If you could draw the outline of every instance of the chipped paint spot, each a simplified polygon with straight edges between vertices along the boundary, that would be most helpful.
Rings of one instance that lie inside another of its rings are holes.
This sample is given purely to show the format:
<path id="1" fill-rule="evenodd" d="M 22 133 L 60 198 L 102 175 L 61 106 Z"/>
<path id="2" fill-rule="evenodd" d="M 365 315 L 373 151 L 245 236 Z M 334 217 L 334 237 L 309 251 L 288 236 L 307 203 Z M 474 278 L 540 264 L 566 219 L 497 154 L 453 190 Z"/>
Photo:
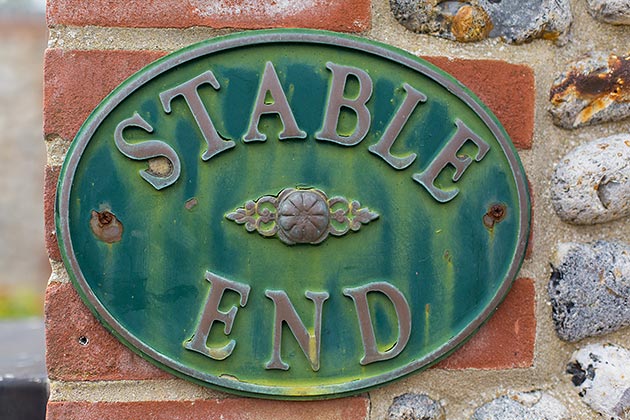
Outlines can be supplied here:
<path id="1" fill-rule="evenodd" d="M 194 197 L 186 201 L 185 206 L 185 207 L 187 210 L 191 210 L 198 205 L 198 201 L 197 198 Z"/>
<path id="2" fill-rule="evenodd" d="M 166 177 L 170 176 L 173 172 L 173 165 L 170 160 L 165 157 L 160 156 L 160 157 L 153 158 L 148 160 L 148 167 L 147 172 L 152 175 L 160 177 Z"/>

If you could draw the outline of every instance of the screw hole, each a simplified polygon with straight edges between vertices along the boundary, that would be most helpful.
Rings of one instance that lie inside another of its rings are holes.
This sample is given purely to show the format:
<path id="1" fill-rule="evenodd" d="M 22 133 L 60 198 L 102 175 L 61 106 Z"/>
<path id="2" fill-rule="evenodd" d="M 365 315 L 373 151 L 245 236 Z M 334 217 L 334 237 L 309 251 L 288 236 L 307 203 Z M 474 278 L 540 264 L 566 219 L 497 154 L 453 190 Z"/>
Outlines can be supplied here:
<path id="1" fill-rule="evenodd" d="M 85 336 L 80 336 L 78 339 L 79 344 L 83 346 L 87 346 L 89 342 L 89 339 Z"/>

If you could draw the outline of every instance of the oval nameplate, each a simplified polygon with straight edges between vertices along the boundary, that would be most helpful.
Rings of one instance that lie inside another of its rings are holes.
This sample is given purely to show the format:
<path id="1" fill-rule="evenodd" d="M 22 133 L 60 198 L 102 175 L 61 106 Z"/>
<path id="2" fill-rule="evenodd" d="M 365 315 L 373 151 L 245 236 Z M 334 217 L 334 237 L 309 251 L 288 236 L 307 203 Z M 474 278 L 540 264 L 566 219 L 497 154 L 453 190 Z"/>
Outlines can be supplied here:
<path id="1" fill-rule="evenodd" d="M 524 257 L 529 227 L 529 199 L 524 173 L 511 143 L 495 117 L 460 83 L 427 62 L 388 46 L 344 35 L 304 30 L 254 31 L 210 40 L 173 53 L 138 72 L 110 94 L 88 118 L 72 144 L 63 169 L 57 195 L 57 229 L 64 261 L 77 290 L 97 317 L 127 346 L 162 368 L 195 382 L 234 392 L 270 398 L 324 398 L 359 392 L 428 366 L 460 345 L 486 320 L 507 293 Z"/>

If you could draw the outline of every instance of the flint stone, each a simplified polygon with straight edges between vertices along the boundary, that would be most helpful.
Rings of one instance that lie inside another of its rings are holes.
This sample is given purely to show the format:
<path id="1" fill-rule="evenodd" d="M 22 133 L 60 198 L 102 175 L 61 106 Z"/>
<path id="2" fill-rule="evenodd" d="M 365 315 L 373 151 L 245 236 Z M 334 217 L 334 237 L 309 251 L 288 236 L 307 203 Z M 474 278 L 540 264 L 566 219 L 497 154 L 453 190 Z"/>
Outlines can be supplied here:
<path id="1" fill-rule="evenodd" d="M 548 292 L 552 307 L 552 315 L 557 334 L 562 340 L 573 342 L 592 336 L 599 336 L 619 329 L 630 324 L 630 246 L 620 243 L 598 241 L 591 244 L 573 243 L 562 243 L 558 245 L 557 258 L 548 287 Z"/>
<path id="2" fill-rule="evenodd" d="M 559 44 L 565 44 L 568 38 L 568 32 L 572 22 L 569 0 L 480 0 L 458 1 L 422 0 L 390 0 L 390 7 L 396 19 L 409 30 L 419 33 L 425 33 L 456 41 L 465 42 L 479 41 L 490 37 L 500 38 L 509 43 L 520 44 L 536 38 L 553 39 Z"/>
<path id="3" fill-rule="evenodd" d="M 565 222 L 575 224 L 593 224 L 602 223 L 618 219 L 630 215 L 630 134 L 620 134 L 593 141 L 577 147 L 560 160 L 551 179 L 551 199 L 553 207 L 559 217 Z"/>
<path id="4" fill-rule="evenodd" d="M 569 129 L 612 121 L 622 120 L 630 116 L 630 55 L 621 56 L 597 52 L 585 56 L 569 64 L 566 70 L 556 78 L 551 87 L 549 97 L 551 104 L 550 112 L 556 125 Z"/>
<path id="5" fill-rule="evenodd" d="M 526 393 L 519 393 L 512 396 L 502 396 L 492 401 L 477 409 L 472 415 L 471 420 L 568 420 L 570 419 L 567 409 L 557 400 L 548 394 L 540 391 L 534 391 Z"/>
<path id="6" fill-rule="evenodd" d="M 578 390 L 578 394 L 588 406 L 608 419 L 625 419 L 630 418 L 630 353 L 627 349 L 611 344 L 591 344 L 577 351 L 572 355 L 572 359 L 567 367 L 567 373 L 572 375 L 571 380 Z"/>
<path id="7" fill-rule="evenodd" d="M 424 394 L 416 394 L 408 393 L 394 398 L 393 404 L 389 408 L 386 420 L 445 420 L 445 414 L 443 409 L 440 404 Z"/>
<path id="8" fill-rule="evenodd" d="M 587 0 L 588 8 L 591 15 L 597 20 L 606 23 L 621 25 L 630 25 L 630 0 Z"/>

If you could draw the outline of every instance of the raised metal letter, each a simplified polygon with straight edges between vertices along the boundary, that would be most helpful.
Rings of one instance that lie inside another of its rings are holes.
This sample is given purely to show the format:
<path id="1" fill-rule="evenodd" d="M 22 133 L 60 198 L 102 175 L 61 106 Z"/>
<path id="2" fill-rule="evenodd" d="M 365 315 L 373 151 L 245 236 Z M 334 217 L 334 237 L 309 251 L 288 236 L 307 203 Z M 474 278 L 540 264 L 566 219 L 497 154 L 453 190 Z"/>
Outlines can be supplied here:
<path id="1" fill-rule="evenodd" d="M 210 84 L 215 90 L 219 90 L 220 86 L 217 80 L 211 71 L 206 71 L 200 75 L 171 89 L 162 92 L 159 96 L 165 112 L 171 113 L 171 100 L 179 95 L 183 96 L 193 115 L 197 123 L 208 146 L 202 157 L 205 162 L 218 153 L 234 147 L 235 143 L 230 140 L 225 140 L 220 137 L 206 109 L 203 104 L 198 92 L 198 88 L 203 84 Z"/>
<path id="2" fill-rule="evenodd" d="M 360 361 L 360 365 L 366 365 L 374 362 L 392 359 L 402 352 L 406 345 L 410 337 L 411 331 L 411 314 L 409 306 L 403 294 L 396 288 L 390 284 L 385 282 L 375 282 L 367 285 L 355 288 L 344 288 L 343 294 L 349 297 L 354 301 L 357 312 L 362 340 L 363 342 L 365 355 Z M 367 296 L 368 292 L 378 292 L 383 294 L 393 303 L 398 319 L 398 339 L 395 345 L 385 352 L 380 352 L 377 347 L 372 320 L 368 305 Z"/>
<path id="3" fill-rule="evenodd" d="M 316 292 L 306 291 L 305 296 L 315 303 L 314 328 L 313 336 L 310 334 L 299 317 L 288 297 L 284 291 L 276 291 L 266 290 L 265 295 L 273 301 L 276 309 L 275 314 L 274 339 L 273 344 L 272 358 L 266 365 L 266 369 L 274 369 L 289 370 L 289 365 L 282 361 L 281 356 L 282 328 L 282 323 L 286 322 L 297 341 L 304 354 L 310 362 L 313 371 L 319 371 L 320 339 L 322 308 L 324 301 L 328 299 L 329 295 L 327 292 Z"/>
<path id="4" fill-rule="evenodd" d="M 369 130 L 371 120 L 371 116 L 366 104 L 372 95 L 373 85 L 372 80 L 366 72 L 360 69 L 352 67 L 339 65 L 329 62 L 325 66 L 332 71 L 333 77 L 329 94 L 328 104 L 324 119 L 324 124 L 321 130 L 316 135 L 317 140 L 329 141 L 346 146 L 354 146 L 363 140 Z M 337 128 L 342 106 L 351 109 L 356 113 L 357 119 L 357 123 L 353 132 L 347 136 L 338 135 Z M 359 93 L 355 99 L 348 99 L 344 97 L 344 92 L 349 74 L 355 77 L 359 80 Z"/>
<path id="5" fill-rule="evenodd" d="M 283 124 L 284 129 L 279 135 L 278 139 L 297 138 L 304 139 L 307 135 L 305 131 L 300 130 L 288 103 L 286 96 L 283 90 L 272 62 L 267 62 L 261 83 L 247 134 L 243 137 L 243 141 L 247 142 L 256 141 L 266 141 L 266 135 L 257 130 L 261 115 L 266 114 L 278 114 Z M 268 103 L 265 101 L 268 93 L 272 96 L 274 102 Z"/>
<path id="6" fill-rule="evenodd" d="M 428 99 L 425 95 L 406 83 L 403 86 L 407 94 L 405 99 L 388 126 L 378 143 L 369 146 L 368 150 L 373 153 L 381 157 L 394 168 L 399 170 L 404 169 L 413 163 L 417 156 L 414 152 L 404 157 L 396 157 L 390 154 L 390 149 L 419 102 L 424 102 Z"/>
<path id="7" fill-rule="evenodd" d="M 460 192 L 457 188 L 447 191 L 439 189 L 434 185 L 434 181 L 445 167 L 450 164 L 455 168 L 455 172 L 452 178 L 453 182 L 457 182 L 467 168 L 472 162 L 471 156 L 458 156 L 457 153 L 465 143 L 470 140 L 478 147 L 478 151 L 475 157 L 475 161 L 480 162 L 489 150 L 490 146 L 460 120 L 456 118 L 457 131 L 438 155 L 424 172 L 413 175 L 413 179 L 425 187 L 432 196 L 439 202 L 444 203 L 453 199 Z"/>
<path id="8" fill-rule="evenodd" d="M 219 305 L 225 290 L 231 290 L 238 293 L 241 296 L 240 303 L 241 308 L 246 305 L 250 289 L 249 285 L 228 280 L 207 271 L 205 275 L 206 280 L 210 282 L 211 286 L 210 292 L 200 320 L 193 337 L 183 345 L 186 349 L 198 352 L 216 360 L 223 360 L 230 356 L 236 344 L 235 340 L 230 340 L 229 343 L 222 347 L 215 347 L 211 348 L 207 346 L 207 340 L 211 329 L 215 321 L 219 321 L 225 324 L 224 331 L 225 335 L 229 335 L 231 331 L 232 327 L 238 308 L 234 306 L 227 312 L 218 311 Z"/>
<path id="9" fill-rule="evenodd" d="M 122 134 L 125 128 L 132 127 L 139 127 L 150 133 L 154 131 L 151 125 L 142 118 L 137 112 L 132 117 L 124 120 L 117 125 L 114 135 L 115 144 L 119 151 L 128 158 L 136 160 L 145 160 L 158 157 L 164 157 L 169 161 L 170 169 L 170 173 L 164 175 L 152 173 L 150 170 L 140 170 L 140 176 L 158 190 L 165 188 L 176 182 L 180 175 L 181 168 L 179 159 L 177 154 L 169 145 L 162 141 L 156 140 L 150 140 L 132 144 L 125 141 Z"/>

